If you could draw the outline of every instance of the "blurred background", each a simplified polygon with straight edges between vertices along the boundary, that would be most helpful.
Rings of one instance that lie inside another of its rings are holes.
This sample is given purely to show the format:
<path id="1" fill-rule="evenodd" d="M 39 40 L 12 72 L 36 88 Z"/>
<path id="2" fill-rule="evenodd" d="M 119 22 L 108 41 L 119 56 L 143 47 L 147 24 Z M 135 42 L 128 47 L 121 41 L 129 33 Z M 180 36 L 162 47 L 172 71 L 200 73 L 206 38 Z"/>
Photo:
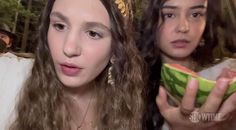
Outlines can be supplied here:
<path id="1" fill-rule="evenodd" d="M 3 30 L 7 30 L 7 31 L 12 33 L 13 35 L 9 38 L 12 39 L 11 47 L 11 51 L 18 52 L 33 52 L 36 45 L 36 41 L 38 25 L 40 14 L 45 4 L 46 0 L 0 0 L 0 31 Z M 221 0 L 222 4 L 222 6 L 218 9 L 222 10 L 222 16 L 224 16 L 226 20 L 226 24 L 233 24 L 231 23 L 227 23 L 228 19 L 232 19 L 229 21 L 232 21 L 235 25 L 236 21 L 236 0 Z M 236 30 L 234 30 L 230 32 L 235 34 L 235 38 L 231 43 L 233 44 L 227 45 L 224 44 L 224 39 L 222 39 L 222 43 L 214 50 L 216 55 L 214 56 L 219 57 L 223 55 L 228 56 L 232 55 L 232 53 L 236 52 L 235 48 L 236 44 Z M 128 1 L 132 1 L 132 5 L 134 9 L 134 22 L 138 21 L 142 15 L 142 8 L 144 8 L 147 2 L 147 0 L 130 0 Z M 223 33 L 223 30 L 219 28 L 219 31 Z"/>
<path id="2" fill-rule="evenodd" d="M 36 40 L 39 18 L 40 14 L 45 4 L 46 0 L 0 0 L 0 29 L 4 29 L 11 32 L 11 33 L 15 34 L 15 36 L 14 40 L 10 49 L 15 52 L 33 52 L 33 51 L 36 44 L 35 38 Z"/>

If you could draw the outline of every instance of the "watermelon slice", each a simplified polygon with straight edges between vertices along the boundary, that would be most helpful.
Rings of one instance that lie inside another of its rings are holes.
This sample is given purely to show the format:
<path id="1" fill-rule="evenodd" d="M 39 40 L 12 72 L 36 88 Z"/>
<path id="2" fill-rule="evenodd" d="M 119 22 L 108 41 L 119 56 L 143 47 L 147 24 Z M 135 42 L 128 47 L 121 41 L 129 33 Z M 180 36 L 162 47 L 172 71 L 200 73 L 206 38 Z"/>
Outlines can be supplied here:
<path id="1" fill-rule="evenodd" d="M 178 64 L 163 64 L 161 72 L 161 77 L 165 87 L 169 94 L 173 97 L 178 101 L 180 102 L 185 92 L 185 89 L 189 80 L 193 77 L 197 79 L 199 82 L 199 88 L 196 99 L 196 105 L 198 106 L 202 105 L 205 101 L 211 90 L 212 90 L 216 83 L 216 79 L 220 77 L 220 75 L 225 68 L 232 70 L 231 77 L 233 73 L 233 76 L 229 88 L 225 94 L 224 99 L 225 99 L 233 93 L 236 92 L 236 70 L 235 72 L 236 64 L 236 59 L 227 59 L 227 60 L 208 68 L 201 71 L 197 73 L 185 67 Z"/>

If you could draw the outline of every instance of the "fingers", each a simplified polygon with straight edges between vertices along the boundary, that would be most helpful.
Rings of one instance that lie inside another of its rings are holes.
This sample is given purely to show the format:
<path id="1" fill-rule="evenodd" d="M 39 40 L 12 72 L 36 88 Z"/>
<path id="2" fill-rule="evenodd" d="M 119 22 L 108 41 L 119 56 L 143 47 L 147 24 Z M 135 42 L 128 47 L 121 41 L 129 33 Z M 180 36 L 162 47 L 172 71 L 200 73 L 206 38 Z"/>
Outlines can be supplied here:
<path id="1" fill-rule="evenodd" d="M 195 102 L 196 96 L 198 89 L 198 81 L 194 78 L 192 78 L 188 83 L 185 93 L 180 106 L 180 110 L 181 114 L 188 116 L 192 113 L 191 112 L 195 109 Z M 164 88 L 162 87 L 160 87 L 159 90 L 159 94 L 156 98 L 156 102 L 162 114 L 163 115 L 167 115 L 164 113 L 170 109 L 172 107 L 168 104 L 167 97 L 167 93 L 166 93 Z"/>
<path id="2" fill-rule="evenodd" d="M 209 96 L 208 96 L 206 101 L 200 109 L 201 112 L 213 112 L 213 113 L 217 112 L 221 104 L 225 93 L 228 87 L 229 81 L 229 80 L 225 78 L 220 78 L 222 79 L 217 80 L 216 85 L 211 92 Z"/>
<path id="3" fill-rule="evenodd" d="M 236 71 L 234 71 L 228 68 L 223 68 L 222 72 L 221 73 L 218 77 L 217 79 L 221 78 L 225 78 L 232 79 L 236 76 Z"/>
<path id="4" fill-rule="evenodd" d="M 190 115 L 193 110 L 194 110 L 195 106 L 194 107 L 195 103 L 196 96 L 198 89 L 198 81 L 194 78 L 192 78 L 188 83 L 184 96 L 182 99 L 181 106 L 180 105 L 180 110 L 183 115 Z"/>
<path id="5" fill-rule="evenodd" d="M 165 119 L 166 120 L 169 122 L 173 122 L 172 123 L 180 121 L 179 120 L 179 115 L 178 108 L 174 107 L 170 105 L 169 104 L 167 100 L 167 94 L 165 89 L 161 86 L 159 88 L 159 93 L 157 97 L 156 98 L 156 104 L 157 104 L 160 111 L 160 112 Z"/>
<path id="6" fill-rule="evenodd" d="M 223 120 L 229 117 L 232 112 L 236 110 L 236 93 L 233 93 L 223 104 L 219 111 L 219 113 L 220 113 Z"/>
<path id="7" fill-rule="evenodd" d="M 156 98 L 156 102 L 161 112 L 163 112 L 169 108 L 170 107 L 167 100 L 167 95 L 163 87 L 161 85 L 159 88 L 159 93 L 157 97 Z"/>

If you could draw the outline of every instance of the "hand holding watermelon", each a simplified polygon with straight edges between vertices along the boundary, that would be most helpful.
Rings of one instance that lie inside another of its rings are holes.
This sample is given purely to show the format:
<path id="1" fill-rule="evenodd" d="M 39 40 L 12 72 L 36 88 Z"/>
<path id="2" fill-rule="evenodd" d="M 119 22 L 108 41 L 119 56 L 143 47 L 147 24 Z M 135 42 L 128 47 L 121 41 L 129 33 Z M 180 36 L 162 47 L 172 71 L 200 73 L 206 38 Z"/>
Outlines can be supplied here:
<path id="1" fill-rule="evenodd" d="M 231 114 L 232 112 L 236 113 L 236 93 L 233 94 L 222 103 L 224 95 L 227 90 L 229 86 L 229 79 L 221 78 L 216 81 L 216 84 L 204 103 L 201 107 L 197 108 L 196 109 L 195 102 L 198 89 L 198 81 L 194 78 L 189 81 L 187 87 L 186 85 L 186 90 L 182 99 L 179 105 L 175 107 L 169 104 L 167 100 L 167 92 L 161 85 L 159 90 L 159 94 L 156 98 L 156 102 L 161 113 L 166 120 L 170 126 L 170 129 L 175 130 L 211 130 L 209 129 L 216 130 L 234 130 L 235 127 L 230 127 L 236 122 L 236 117 Z M 216 115 L 207 118 L 203 116 L 197 116 L 200 121 L 196 124 L 190 119 L 192 115 L 190 114 L 196 110 L 203 115 L 206 114 Z"/>
<path id="2" fill-rule="evenodd" d="M 236 70 L 235 72 L 236 64 L 236 59 L 228 59 L 224 61 L 211 67 L 205 69 L 199 72 L 194 72 L 187 68 L 183 66 L 176 64 L 164 64 L 162 68 L 161 73 L 162 80 L 166 89 L 175 100 L 180 101 L 184 95 L 185 90 L 188 82 L 191 78 L 195 78 L 198 80 L 199 84 L 199 89 L 197 95 L 196 99 L 197 97 L 196 106 L 200 106 L 206 101 L 207 97 L 212 90 L 216 84 L 216 80 L 222 77 L 230 79 L 229 88 L 225 94 L 224 97 L 225 100 L 229 96 L 236 91 Z"/>
<path id="3" fill-rule="evenodd" d="M 224 125 L 225 126 L 229 126 L 235 123 L 232 121 L 236 121 L 236 117 L 232 117 L 234 120 L 229 120 L 232 112 L 236 111 L 236 78 L 235 67 L 236 59 L 228 59 L 221 63 L 197 73 L 190 70 L 182 66 L 176 65 L 165 64 L 162 69 L 162 80 L 165 86 L 166 87 L 160 87 L 159 94 L 156 99 L 156 102 L 161 113 L 170 125 L 174 130 L 205 130 L 217 128 L 218 129 L 225 129 Z M 190 121 L 190 117 L 192 112 L 197 109 L 201 113 L 211 113 L 216 115 L 220 115 L 220 120 L 216 118 L 204 120 L 200 121 L 197 125 Z M 170 105 L 167 100 L 167 96 L 168 92 L 170 96 L 175 98 L 179 103 L 177 107 Z M 223 120 L 228 120 L 224 122 L 220 122 Z"/>

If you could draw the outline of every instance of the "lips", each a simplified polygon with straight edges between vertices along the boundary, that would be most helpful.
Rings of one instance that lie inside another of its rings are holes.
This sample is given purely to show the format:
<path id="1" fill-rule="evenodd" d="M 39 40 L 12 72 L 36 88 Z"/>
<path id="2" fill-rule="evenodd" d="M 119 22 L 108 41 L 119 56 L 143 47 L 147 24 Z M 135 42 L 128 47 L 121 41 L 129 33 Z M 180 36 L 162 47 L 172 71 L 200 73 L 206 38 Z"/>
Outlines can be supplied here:
<path id="1" fill-rule="evenodd" d="M 74 76 L 78 75 L 82 68 L 79 67 L 75 65 L 66 63 L 62 63 L 64 64 L 60 64 L 61 69 L 62 73 L 68 76 Z"/>
<path id="2" fill-rule="evenodd" d="M 179 40 L 175 40 L 171 42 L 172 46 L 175 48 L 186 48 L 187 46 L 187 45 L 191 42 L 185 39 L 177 39 Z"/>

